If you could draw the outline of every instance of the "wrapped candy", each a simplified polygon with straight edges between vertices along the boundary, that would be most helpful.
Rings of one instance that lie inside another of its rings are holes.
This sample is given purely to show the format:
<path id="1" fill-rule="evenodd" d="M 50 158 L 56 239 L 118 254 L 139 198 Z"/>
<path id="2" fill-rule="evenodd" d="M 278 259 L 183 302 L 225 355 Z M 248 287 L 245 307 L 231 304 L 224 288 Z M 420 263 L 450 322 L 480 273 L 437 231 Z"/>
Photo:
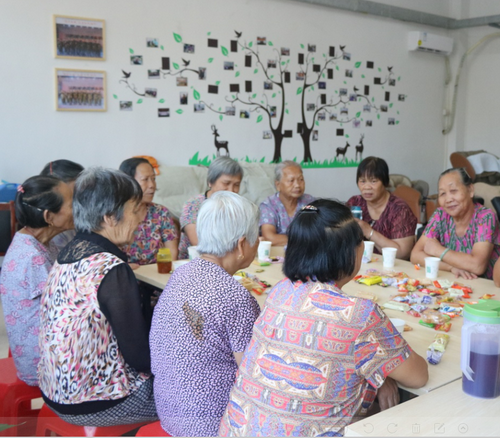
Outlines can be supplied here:
<path id="1" fill-rule="evenodd" d="M 435 365 L 439 364 L 445 351 L 450 338 L 449 335 L 443 334 L 437 334 L 433 342 L 429 347 L 427 351 L 427 360 L 430 364 Z"/>

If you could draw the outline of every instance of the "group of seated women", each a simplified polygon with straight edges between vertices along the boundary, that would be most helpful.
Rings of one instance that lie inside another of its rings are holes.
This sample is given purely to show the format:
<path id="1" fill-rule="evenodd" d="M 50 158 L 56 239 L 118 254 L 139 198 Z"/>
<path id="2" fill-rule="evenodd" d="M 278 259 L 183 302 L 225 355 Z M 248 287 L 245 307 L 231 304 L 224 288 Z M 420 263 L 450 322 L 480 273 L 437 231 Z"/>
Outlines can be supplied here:
<path id="1" fill-rule="evenodd" d="M 408 387 L 424 386 L 428 377 L 426 361 L 411 349 L 377 304 L 361 298 L 346 295 L 341 288 L 359 272 L 365 239 L 374 241 L 376 251 L 388 246 L 397 248 L 398 257 L 422 264 L 427 254 L 441 258 L 441 268 L 470 279 L 483 275 L 500 283 L 498 222 L 494 213 L 473 202 L 473 185 L 463 169 L 444 171 L 439 180 L 439 206 L 414 247 L 416 219 L 407 205 L 388 191 L 388 166 L 381 158 L 369 157 L 361 162 L 356 177 L 361 194 L 344 203 L 307 196 L 302 170 L 296 162 L 286 161 L 276 165 L 276 192 L 258 207 L 238 194 L 244 170 L 235 161 L 223 156 L 214 161 L 208 170 L 208 190 L 185 203 L 178 230 L 168 209 L 152 202 L 156 187 L 154 170 L 146 159 L 133 158 L 123 162 L 119 170 L 83 167 L 64 160 L 49 163 L 40 176 L 31 177 L 19 186 L 15 202 L 17 219 L 21 225 L 4 259 L 0 277 L 0 291 L 8 336 L 19 377 L 30 385 L 40 385 L 45 403 L 65 421 L 84 426 L 102 426 L 161 420 L 162 427 L 173 436 L 230 436 L 339 435 L 350 422 L 367 415 L 376 397 L 382 410 L 398 403 L 397 382 Z M 260 236 L 285 246 L 284 279 L 272 288 L 261 314 L 256 300 L 232 276 L 254 260 Z M 186 256 L 187 246 L 196 245 L 199 256 L 174 271 L 158 301 L 152 319 L 133 271 L 134 264 L 154 263 L 158 248 L 169 247 L 174 258 Z M 349 206 L 361 206 L 363 219 L 353 219 Z M 61 249 L 54 244 L 54 239 L 63 235 L 67 242 Z M 68 176 L 61 169 L 69 168 L 74 172 Z"/>

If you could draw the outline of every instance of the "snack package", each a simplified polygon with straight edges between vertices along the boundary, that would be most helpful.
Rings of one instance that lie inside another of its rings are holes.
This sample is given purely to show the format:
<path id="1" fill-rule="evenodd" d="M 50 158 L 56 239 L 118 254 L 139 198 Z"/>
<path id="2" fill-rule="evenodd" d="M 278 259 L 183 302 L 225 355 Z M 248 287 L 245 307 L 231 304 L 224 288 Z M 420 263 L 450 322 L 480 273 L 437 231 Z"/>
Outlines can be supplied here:
<path id="1" fill-rule="evenodd" d="M 384 308 L 406 312 L 410 310 L 410 306 L 406 303 L 399 302 L 393 301 L 387 301 L 383 306 Z"/>
<path id="2" fill-rule="evenodd" d="M 360 283 L 368 285 L 373 285 L 378 284 L 382 282 L 382 278 L 379 276 L 375 276 L 371 277 L 363 277 L 357 280 L 355 280 L 359 283 Z"/>
<path id="3" fill-rule="evenodd" d="M 445 351 L 450 338 L 449 335 L 443 334 L 437 334 L 434 341 L 429 347 L 427 351 L 427 360 L 430 364 L 435 365 L 439 364 Z"/>
<path id="4" fill-rule="evenodd" d="M 377 296 L 367 291 L 358 291 L 356 295 L 357 295 L 357 297 L 366 299 L 370 300 L 374 302 L 377 302 L 378 298 Z"/>

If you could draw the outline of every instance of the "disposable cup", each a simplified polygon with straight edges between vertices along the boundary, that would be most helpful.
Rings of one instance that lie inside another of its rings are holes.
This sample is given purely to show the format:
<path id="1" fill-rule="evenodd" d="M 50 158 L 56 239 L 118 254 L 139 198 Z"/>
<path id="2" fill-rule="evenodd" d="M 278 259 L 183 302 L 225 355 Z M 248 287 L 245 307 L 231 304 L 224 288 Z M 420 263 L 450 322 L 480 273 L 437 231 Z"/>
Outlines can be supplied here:
<path id="1" fill-rule="evenodd" d="M 189 260 L 176 260 L 172 262 L 172 267 L 173 271 L 174 271 L 181 266 L 187 263 L 189 263 Z"/>
<path id="2" fill-rule="evenodd" d="M 439 270 L 440 259 L 436 257 L 426 257 L 425 260 L 425 270 L 426 278 L 431 279 L 437 279 Z"/>
<path id="3" fill-rule="evenodd" d="M 189 246 L 188 249 L 189 260 L 192 260 L 200 256 L 199 252 L 197 251 L 197 247 L 195 246 Z"/>
<path id="4" fill-rule="evenodd" d="M 393 266 L 394 268 L 397 249 L 396 248 L 388 247 L 384 247 L 386 248 L 382 248 L 383 260 L 383 267 L 388 268 L 392 268 Z"/>
<path id="5" fill-rule="evenodd" d="M 374 242 L 370 241 L 364 241 L 364 242 L 363 263 L 367 263 L 371 262 L 374 248 Z"/>
<path id="6" fill-rule="evenodd" d="M 270 257 L 271 246 L 272 242 L 268 241 L 260 241 L 258 248 L 258 259 L 261 260 L 265 260 Z"/>
<path id="7" fill-rule="evenodd" d="M 405 321 L 401 319 L 397 318 L 390 318 L 390 320 L 397 330 L 401 333 L 405 332 L 404 331 Z"/>

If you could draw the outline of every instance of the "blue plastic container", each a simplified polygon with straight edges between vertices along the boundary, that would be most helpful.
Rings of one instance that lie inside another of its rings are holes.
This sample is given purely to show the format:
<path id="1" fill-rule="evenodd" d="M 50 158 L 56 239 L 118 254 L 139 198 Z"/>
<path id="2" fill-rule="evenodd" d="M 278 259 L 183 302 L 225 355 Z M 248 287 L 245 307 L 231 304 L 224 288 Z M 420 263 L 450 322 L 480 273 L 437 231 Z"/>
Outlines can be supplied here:
<path id="1" fill-rule="evenodd" d="M 10 183 L 0 183 L 0 202 L 8 202 L 12 200 L 15 200 L 18 184 Z"/>

